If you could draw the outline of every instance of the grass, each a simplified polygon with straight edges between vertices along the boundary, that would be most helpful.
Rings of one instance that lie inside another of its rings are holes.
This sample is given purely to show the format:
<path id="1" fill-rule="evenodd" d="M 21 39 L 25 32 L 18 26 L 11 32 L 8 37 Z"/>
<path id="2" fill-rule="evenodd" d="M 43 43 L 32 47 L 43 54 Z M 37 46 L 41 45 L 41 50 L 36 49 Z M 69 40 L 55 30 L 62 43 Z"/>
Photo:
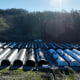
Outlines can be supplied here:
<path id="1" fill-rule="evenodd" d="M 10 70 L 6 69 L 2 69 L 1 71 L 0 69 L 0 80 L 3 80 L 6 78 L 6 80 L 48 80 L 48 78 L 46 74 L 46 72 L 42 71 L 30 71 L 32 70 L 28 71 L 23 71 L 22 69 Z M 4 79 L 2 79 L 2 78 L 3 78 Z"/>
<path id="2" fill-rule="evenodd" d="M 32 71 L 28 71 L 27 74 L 28 78 L 31 80 L 43 80 L 40 75 L 40 74 L 37 75 L 36 73 Z M 41 73 L 41 75 L 42 75 L 42 74 Z"/>
<path id="3" fill-rule="evenodd" d="M 19 73 L 23 73 L 25 72 L 21 69 L 16 69 L 18 70 L 13 70 L 19 72 Z"/>
<path id="4" fill-rule="evenodd" d="M 79 80 L 77 79 L 76 78 L 76 71 L 72 70 L 64 70 L 54 69 L 52 70 L 55 76 L 55 79 L 58 80 Z M 79 71 L 78 74 L 80 74 Z"/>
<path id="5" fill-rule="evenodd" d="M 5 80 L 3 79 L 1 79 L 1 77 L 6 78 L 4 77 L 9 77 L 5 79 L 7 80 L 15 80 L 13 79 L 22 80 L 52 80 L 52 75 L 51 77 L 50 73 L 53 73 L 55 77 L 56 80 L 79 80 L 80 76 L 79 78 L 80 72 L 77 72 L 73 70 L 66 70 L 52 69 L 41 69 L 37 71 L 31 71 L 33 70 L 25 71 L 21 69 L 11 70 L 5 69 L 1 69 L 3 70 L 0 70 L 0 80 Z"/>
<path id="6" fill-rule="evenodd" d="M 67 77 L 67 80 L 76 80 L 75 77 L 76 72 L 73 70 L 68 70 L 69 74 Z"/>
<path id="7" fill-rule="evenodd" d="M 67 78 L 67 80 L 76 80 L 75 77 L 75 75 L 73 74 L 69 74 Z"/>

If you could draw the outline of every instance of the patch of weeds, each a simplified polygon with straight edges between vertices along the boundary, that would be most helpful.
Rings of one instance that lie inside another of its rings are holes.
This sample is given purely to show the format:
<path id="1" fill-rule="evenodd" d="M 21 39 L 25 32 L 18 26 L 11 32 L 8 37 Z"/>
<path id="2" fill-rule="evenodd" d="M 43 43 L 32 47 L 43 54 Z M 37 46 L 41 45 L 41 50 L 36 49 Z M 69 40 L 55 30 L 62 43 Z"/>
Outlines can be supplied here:
<path id="1" fill-rule="evenodd" d="M 67 75 L 67 80 L 76 80 L 75 77 L 75 71 L 71 69 L 66 71 L 70 74 Z"/>
<path id="2" fill-rule="evenodd" d="M 24 73 L 25 72 L 21 69 L 15 69 L 17 70 L 13 70 L 20 73 Z"/>
<path id="3" fill-rule="evenodd" d="M 27 75 L 28 79 L 29 80 L 44 80 L 40 77 L 42 76 L 38 74 L 38 76 L 35 72 L 31 71 L 28 71 L 26 75 Z"/>
<path id="4" fill-rule="evenodd" d="M 56 80 L 66 80 L 65 70 L 64 72 L 64 70 L 54 69 L 53 72 L 54 75 Z"/>
<path id="5" fill-rule="evenodd" d="M 71 74 L 68 75 L 67 80 L 76 80 L 75 77 L 75 75 L 71 73 Z"/>

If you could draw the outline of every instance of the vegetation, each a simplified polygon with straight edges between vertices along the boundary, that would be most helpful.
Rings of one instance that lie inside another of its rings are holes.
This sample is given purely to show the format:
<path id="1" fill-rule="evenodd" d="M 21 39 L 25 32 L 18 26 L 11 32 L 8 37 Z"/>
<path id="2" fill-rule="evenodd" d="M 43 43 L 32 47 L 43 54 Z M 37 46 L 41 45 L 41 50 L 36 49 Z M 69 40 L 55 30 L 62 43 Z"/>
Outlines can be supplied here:
<path id="1" fill-rule="evenodd" d="M 49 72 L 45 73 L 47 72 L 39 71 L 30 71 L 32 70 L 28 71 L 24 71 L 21 69 L 14 70 L 2 69 L 4 70 L 0 70 L 0 80 L 52 80 L 52 76 L 48 74 L 50 73 Z"/>
<path id="2" fill-rule="evenodd" d="M 24 41 L 37 39 L 41 39 L 49 41 L 50 39 L 50 41 L 59 42 L 80 42 L 80 36 L 79 38 L 80 30 L 80 11 L 75 10 L 77 11 L 72 10 L 71 12 L 64 11 L 60 12 L 52 12 L 48 11 L 42 12 L 28 12 L 27 10 L 19 9 L 10 9 L 4 10 L 0 9 L 0 40 L 13 41 Z"/>
<path id="3" fill-rule="evenodd" d="M 53 74 L 54 72 L 55 78 L 57 80 L 79 80 L 80 78 L 80 71 L 75 71 L 71 69 L 69 70 L 61 70 L 55 69 L 57 70 L 53 69 Z"/>
<path id="4" fill-rule="evenodd" d="M 53 78 L 51 74 L 52 72 L 55 78 L 55 80 L 79 80 L 80 78 L 80 71 L 75 71 L 71 69 L 70 70 L 66 70 L 52 69 L 40 69 L 37 71 L 36 71 L 28 70 L 30 71 L 26 70 L 24 71 L 23 69 L 19 69 L 11 70 L 7 69 L 4 69 L 0 70 L 0 80 L 53 80 Z"/>

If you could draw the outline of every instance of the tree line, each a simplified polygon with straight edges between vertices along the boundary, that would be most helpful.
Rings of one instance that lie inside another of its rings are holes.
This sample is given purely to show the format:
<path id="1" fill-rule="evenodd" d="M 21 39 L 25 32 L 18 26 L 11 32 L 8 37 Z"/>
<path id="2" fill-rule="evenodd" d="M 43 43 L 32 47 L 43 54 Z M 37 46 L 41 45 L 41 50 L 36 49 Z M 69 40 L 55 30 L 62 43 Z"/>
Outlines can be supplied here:
<path id="1" fill-rule="evenodd" d="M 80 42 L 80 11 L 78 10 L 72 10 L 69 12 L 65 11 L 59 12 L 46 11 L 42 12 L 28 12 L 27 10 L 21 9 L 17 9 L 14 8 L 10 9 L 5 9 L 7 10 L 0 9 L 0 40 L 5 41 L 25 41 L 29 40 L 42 39 L 47 41 L 60 42 L 78 42 L 76 43 Z"/>

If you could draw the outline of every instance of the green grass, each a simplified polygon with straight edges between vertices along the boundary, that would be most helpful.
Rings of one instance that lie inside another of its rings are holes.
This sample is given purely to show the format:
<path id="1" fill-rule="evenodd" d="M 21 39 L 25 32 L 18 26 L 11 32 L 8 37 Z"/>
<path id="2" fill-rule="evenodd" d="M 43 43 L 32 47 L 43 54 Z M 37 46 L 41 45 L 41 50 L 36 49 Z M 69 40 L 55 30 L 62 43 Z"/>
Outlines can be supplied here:
<path id="1" fill-rule="evenodd" d="M 55 75 L 55 79 L 58 80 L 79 80 L 77 79 L 76 78 L 76 73 L 77 73 L 79 77 L 80 73 L 80 72 L 77 72 L 73 70 L 65 70 L 51 69 L 41 69 L 37 71 L 31 71 L 33 70 L 25 71 L 22 69 L 10 70 L 6 69 L 2 69 L 1 71 L 0 69 L 0 77 L 3 76 L 3 77 L 6 76 L 10 76 L 10 79 L 13 80 L 15 77 L 15 80 L 18 76 L 20 79 L 21 80 L 49 80 L 47 79 L 48 73 L 54 72 L 52 73 Z M 50 75 L 51 79 L 52 79 L 52 78 Z M 7 80 L 8 80 L 8 79 L 7 78 Z M 18 78 L 18 80 L 19 80 L 19 79 Z"/>
<path id="2" fill-rule="evenodd" d="M 74 70 L 68 70 L 69 74 L 67 77 L 67 80 L 77 80 L 75 78 L 75 74 L 76 74 Z"/>
<path id="3" fill-rule="evenodd" d="M 75 77 L 75 75 L 73 74 L 69 74 L 67 78 L 67 80 L 76 80 Z"/>
<path id="4" fill-rule="evenodd" d="M 19 73 L 23 73 L 25 72 L 21 69 L 16 69 L 18 70 L 13 70 L 19 72 Z"/>
<path id="5" fill-rule="evenodd" d="M 40 74 L 37 75 L 36 73 L 32 71 L 28 71 L 27 74 L 27 75 L 30 80 L 43 80 L 40 75 Z"/>
<path id="6" fill-rule="evenodd" d="M 64 70 L 54 69 L 52 70 L 55 76 L 55 79 L 58 80 L 65 80 L 63 79 L 68 80 L 76 80 L 76 75 L 75 77 L 76 71 L 72 70 L 73 69 L 69 70 Z"/>
<path id="7" fill-rule="evenodd" d="M 22 69 L 10 70 L 6 69 L 2 69 L 1 71 L 0 69 L 0 78 L 3 77 L 3 78 L 8 77 L 10 78 L 6 78 L 6 80 L 10 79 L 8 80 L 15 80 L 13 79 L 22 80 L 46 80 L 46 78 L 41 76 L 46 76 L 46 72 L 42 71 L 44 72 L 40 71 L 31 71 L 33 70 L 27 71 L 23 71 Z M 19 79 L 17 79 L 17 78 L 18 78 Z M 44 78 L 45 79 L 43 79 L 43 78 Z"/>

